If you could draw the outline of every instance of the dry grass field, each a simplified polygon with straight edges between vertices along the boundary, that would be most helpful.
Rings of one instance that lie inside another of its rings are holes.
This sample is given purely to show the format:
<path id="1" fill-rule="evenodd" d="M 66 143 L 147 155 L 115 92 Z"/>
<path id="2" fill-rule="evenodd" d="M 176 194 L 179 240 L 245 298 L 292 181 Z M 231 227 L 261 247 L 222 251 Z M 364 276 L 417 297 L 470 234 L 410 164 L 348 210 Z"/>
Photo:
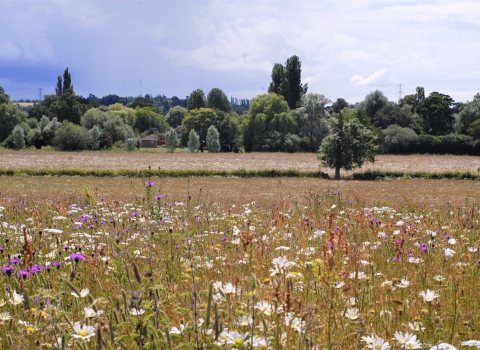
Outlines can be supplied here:
<path id="1" fill-rule="evenodd" d="M 248 170 L 271 169 L 310 171 L 322 170 L 332 175 L 333 170 L 325 168 L 320 168 L 315 154 L 305 153 L 246 153 L 242 154 L 224 153 L 215 154 L 201 153 L 194 154 L 178 150 L 175 154 L 137 152 L 133 153 L 121 152 L 75 152 L 35 151 L 28 150 L 22 151 L 0 150 L 0 167 L 16 169 L 63 168 L 92 169 L 145 169 L 149 166 L 153 169 L 198 169 L 227 170 L 244 169 Z M 468 156 L 408 155 L 410 156 L 378 155 L 376 163 L 367 165 L 355 171 L 363 171 L 369 169 L 375 169 L 387 171 L 404 171 L 409 172 L 420 171 L 431 172 L 454 171 L 466 171 L 477 172 L 480 167 L 480 157 Z"/>
<path id="2" fill-rule="evenodd" d="M 205 203 L 218 203 L 223 204 L 257 202 L 269 205 L 285 202 L 300 202 L 313 194 L 323 195 L 327 192 L 339 191 L 351 201 L 360 202 L 368 206 L 392 206 L 397 207 L 407 205 L 443 205 L 469 203 L 480 203 L 480 182 L 468 180 L 433 180 L 405 179 L 382 181 L 337 181 L 303 178 L 255 178 L 249 179 L 212 177 L 214 178 L 177 178 L 153 179 L 157 185 L 159 192 L 165 195 L 168 201 L 185 201 L 189 194 Z M 84 187 L 89 188 L 107 201 L 115 200 L 126 203 L 145 200 L 142 196 L 144 184 L 143 179 L 78 177 L 14 177 L 0 177 L 0 205 L 23 201 L 32 201 L 39 202 L 57 199 L 69 202 L 73 197 L 83 201 L 85 197 Z"/>

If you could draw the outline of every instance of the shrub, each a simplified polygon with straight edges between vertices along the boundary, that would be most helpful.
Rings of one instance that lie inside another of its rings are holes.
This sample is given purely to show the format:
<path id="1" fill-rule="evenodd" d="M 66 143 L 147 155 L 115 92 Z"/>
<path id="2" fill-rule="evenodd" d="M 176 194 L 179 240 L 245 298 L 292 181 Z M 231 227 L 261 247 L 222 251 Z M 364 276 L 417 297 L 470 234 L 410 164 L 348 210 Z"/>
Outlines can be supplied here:
<path id="1" fill-rule="evenodd" d="M 407 153 L 411 148 L 418 143 L 419 137 L 411 128 L 403 127 L 393 124 L 383 131 L 383 151 L 386 153 Z"/>
<path id="2" fill-rule="evenodd" d="M 176 130 L 172 128 L 171 128 L 167 130 L 164 135 L 165 140 L 165 144 L 169 152 L 173 153 L 178 145 L 179 142 Z"/>
<path id="3" fill-rule="evenodd" d="M 90 138 L 88 130 L 83 127 L 79 125 L 64 121 L 56 131 L 52 142 L 54 147 L 58 150 L 67 151 L 76 151 L 85 150 L 89 148 Z"/>
<path id="4" fill-rule="evenodd" d="M 194 152 L 198 150 L 200 146 L 200 143 L 199 136 L 194 129 L 191 129 L 189 134 L 188 147 L 191 152 Z"/>
<path id="5" fill-rule="evenodd" d="M 13 135 L 13 142 L 15 149 L 21 149 L 25 148 L 25 140 L 24 129 L 18 125 L 16 126 L 15 126 L 12 133 Z"/>
<path id="6" fill-rule="evenodd" d="M 281 149 L 282 151 L 292 153 L 297 152 L 300 150 L 300 146 L 301 140 L 298 136 L 293 134 L 288 133 L 284 136 L 283 141 L 283 143 Z"/>
<path id="7" fill-rule="evenodd" d="M 102 132 L 99 126 L 98 125 L 94 125 L 89 131 L 89 139 L 90 137 L 89 144 L 89 148 L 93 150 L 98 150 L 100 147 Z"/>
<path id="8" fill-rule="evenodd" d="M 209 152 L 216 153 L 220 151 L 219 133 L 216 127 L 212 125 L 208 128 L 206 137 L 206 141 Z"/>

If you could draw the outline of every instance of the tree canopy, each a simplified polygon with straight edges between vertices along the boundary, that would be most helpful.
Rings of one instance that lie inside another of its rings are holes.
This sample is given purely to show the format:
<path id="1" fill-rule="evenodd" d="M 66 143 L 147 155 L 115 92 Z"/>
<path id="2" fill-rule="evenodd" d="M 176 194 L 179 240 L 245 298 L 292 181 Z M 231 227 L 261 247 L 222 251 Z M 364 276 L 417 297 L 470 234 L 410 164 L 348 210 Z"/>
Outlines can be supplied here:
<path id="1" fill-rule="evenodd" d="M 309 147 L 311 152 L 316 152 L 318 149 L 323 139 L 330 131 L 330 130 L 326 121 L 327 117 L 327 114 L 324 106 L 330 102 L 324 95 L 310 93 L 302 96 L 300 107 L 296 109 L 296 117 L 299 133 L 307 138 L 309 142 Z"/>
<path id="2" fill-rule="evenodd" d="M 193 91 L 188 98 L 187 103 L 187 109 L 190 111 L 194 109 L 205 108 L 206 106 L 206 99 L 203 90 L 199 89 Z"/>
<path id="3" fill-rule="evenodd" d="M 451 107 L 454 101 L 450 96 L 436 92 L 432 92 L 429 97 L 422 101 L 415 110 L 422 119 L 424 130 L 428 133 L 434 135 L 445 135 L 453 130 L 453 115 Z"/>
<path id="4" fill-rule="evenodd" d="M 272 70 L 271 76 L 272 80 L 268 89 L 268 93 L 275 93 L 284 97 L 290 109 L 295 109 L 297 106 L 297 102 L 300 101 L 302 95 L 306 94 L 308 88 L 307 84 L 302 85 L 301 80 L 301 63 L 298 56 L 294 55 L 287 59 L 285 67 L 278 63 L 275 64 Z"/>
<path id="5" fill-rule="evenodd" d="M 213 88 L 209 93 L 207 97 L 207 107 L 210 108 L 216 109 L 225 112 L 229 112 L 233 109 L 228 98 L 221 89 L 217 88 Z"/>

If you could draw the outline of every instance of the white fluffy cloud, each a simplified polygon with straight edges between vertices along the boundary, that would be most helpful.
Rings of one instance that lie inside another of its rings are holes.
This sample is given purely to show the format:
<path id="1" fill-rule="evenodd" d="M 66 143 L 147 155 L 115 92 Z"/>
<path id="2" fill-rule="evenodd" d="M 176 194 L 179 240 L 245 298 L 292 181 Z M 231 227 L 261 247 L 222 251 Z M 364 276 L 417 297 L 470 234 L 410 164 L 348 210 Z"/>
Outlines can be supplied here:
<path id="1" fill-rule="evenodd" d="M 394 72 L 384 68 L 382 68 L 369 75 L 368 77 L 364 78 L 360 75 L 354 75 L 350 80 L 350 82 L 359 86 L 378 87 L 390 87 L 398 82 L 395 76 Z"/>

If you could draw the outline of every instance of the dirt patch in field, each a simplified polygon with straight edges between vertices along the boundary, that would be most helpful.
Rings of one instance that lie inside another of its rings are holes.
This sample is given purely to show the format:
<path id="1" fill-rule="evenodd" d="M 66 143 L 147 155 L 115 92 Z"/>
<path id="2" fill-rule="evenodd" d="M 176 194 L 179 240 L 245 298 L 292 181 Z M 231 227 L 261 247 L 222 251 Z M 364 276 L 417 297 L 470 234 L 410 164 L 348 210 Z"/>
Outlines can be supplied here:
<path id="1" fill-rule="evenodd" d="M 333 174 L 333 170 L 320 167 L 315 154 L 307 153 L 247 153 L 243 154 L 225 153 L 216 154 L 179 152 L 172 154 L 168 153 L 114 152 L 70 152 L 36 151 L 27 150 L 22 151 L 0 150 L 0 167 L 17 169 L 62 168 L 93 169 L 134 169 L 139 170 L 148 168 L 157 169 L 205 169 L 226 170 L 245 169 L 249 170 L 268 169 L 293 169 L 301 171 L 312 171 L 321 170 Z M 379 155 L 375 163 L 366 165 L 357 171 L 363 171 L 369 169 L 412 172 L 417 171 L 435 172 L 450 171 L 466 171 L 477 172 L 480 167 L 480 157 L 470 156 L 459 156 L 417 155 L 409 156 Z"/>

